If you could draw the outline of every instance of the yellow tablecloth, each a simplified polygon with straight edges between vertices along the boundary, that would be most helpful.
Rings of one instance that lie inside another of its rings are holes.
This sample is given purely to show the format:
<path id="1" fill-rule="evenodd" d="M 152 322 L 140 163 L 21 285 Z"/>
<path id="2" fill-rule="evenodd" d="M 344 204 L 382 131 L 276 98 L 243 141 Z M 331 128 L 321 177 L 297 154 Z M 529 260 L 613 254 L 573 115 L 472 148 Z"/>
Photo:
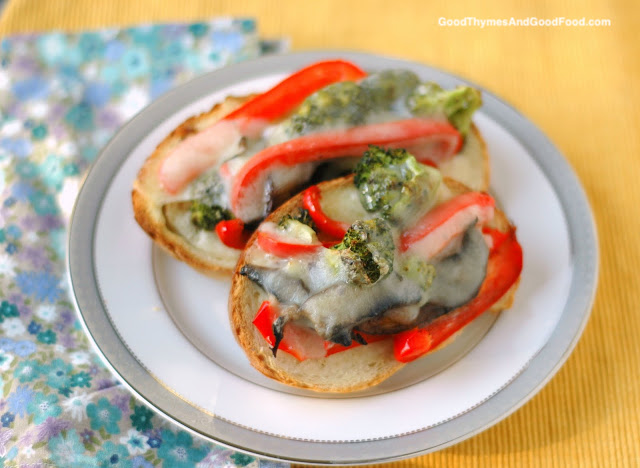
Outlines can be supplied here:
<path id="1" fill-rule="evenodd" d="M 302 1 L 229 0 L 176 2 L 145 0 L 80 1 L 76 0 L 11 0 L 0 18 L 0 35 L 54 29 L 72 30 L 146 22 L 207 18 L 223 14 L 255 16 L 263 37 L 290 37 L 293 49 L 342 48 L 393 55 L 424 62 L 464 76 L 506 99 L 543 129 L 564 153 L 582 181 L 592 205 L 599 230 L 601 259 L 599 288 L 591 319 L 577 348 L 563 368 L 541 392 L 515 414 L 480 435 L 440 452 L 387 466 L 529 467 L 567 467 L 640 466 L 640 276 L 636 270 L 640 264 L 640 110 L 640 44 L 637 34 L 640 4 L 629 0 L 547 1 L 533 3 L 465 0 L 454 5 L 447 1 L 332 0 Z M 497 26 L 441 27 L 439 19 L 478 19 L 608 19 L 609 27 Z"/>

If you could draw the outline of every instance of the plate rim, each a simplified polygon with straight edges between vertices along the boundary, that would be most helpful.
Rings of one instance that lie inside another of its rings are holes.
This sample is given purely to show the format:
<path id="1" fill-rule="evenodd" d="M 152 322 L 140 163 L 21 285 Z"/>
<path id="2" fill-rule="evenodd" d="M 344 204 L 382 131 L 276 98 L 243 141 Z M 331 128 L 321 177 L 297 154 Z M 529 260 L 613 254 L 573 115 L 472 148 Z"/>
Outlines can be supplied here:
<path id="1" fill-rule="evenodd" d="M 453 74 L 426 64 L 385 55 L 341 50 L 316 50 L 268 56 L 228 66 L 193 79 L 159 97 L 138 113 L 114 135 L 93 163 L 77 196 L 69 225 L 67 247 L 67 272 L 73 302 L 83 327 L 93 346 L 107 366 L 132 393 L 165 418 L 196 435 L 239 451 L 278 461 L 320 464 L 354 464 L 387 462 L 421 455 L 456 444 L 481 432 L 513 413 L 542 389 L 561 367 L 574 349 L 589 319 L 597 287 L 599 260 L 596 224 L 584 190 L 567 160 L 540 129 L 512 106 L 489 91 Z M 482 89 L 484 104 L 482 110 L 521 143 L 550 183 L 560 203 L 569 233 L 573 271 L 568 298 L 558 322 L 547 342 L 525 369 L 493 396 L 468 411 L 434 427 L 395 437 L 355 443 L 306 441 L 268 435 L 204 413 L 166 387 L 145 369 L 118 334 L 107 313 L 97 282 L 93 254 L 96 221 L 105 193 L 122 162 L 139 140 L 138 136 L 157 126 L 177 108 L 182 108 L 205 95 L 232 85 L 238 76 L 257 78 L 296 69 L 316 60 L 338 57 L 358 63 L 375 63 L 374 67 L 401 67 L 429 72 L 446 86 L 469 84 Z M 332 453 L 332 460 L 326 460 L 326 453 Z"/>

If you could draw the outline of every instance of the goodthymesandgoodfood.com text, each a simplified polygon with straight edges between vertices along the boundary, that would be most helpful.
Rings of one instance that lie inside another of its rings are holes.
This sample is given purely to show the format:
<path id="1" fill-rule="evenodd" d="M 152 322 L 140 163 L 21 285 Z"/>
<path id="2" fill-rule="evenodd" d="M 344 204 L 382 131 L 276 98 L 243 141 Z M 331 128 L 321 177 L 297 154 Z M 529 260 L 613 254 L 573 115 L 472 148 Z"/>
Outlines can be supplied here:
<path id="1" fill-rule="evenodd" d="M 535 17 L 519 18 L 479 18 L 470 16 L 459 18 L 450 18 L 442 17 L 438 18 L 438 25 L 446 27 L 477 27 L 481 28 L 490 27 L 604 27 L 611 26 L 611 19 L 577 18 L 558 17 L 552 18 L 539 18 Z"/>

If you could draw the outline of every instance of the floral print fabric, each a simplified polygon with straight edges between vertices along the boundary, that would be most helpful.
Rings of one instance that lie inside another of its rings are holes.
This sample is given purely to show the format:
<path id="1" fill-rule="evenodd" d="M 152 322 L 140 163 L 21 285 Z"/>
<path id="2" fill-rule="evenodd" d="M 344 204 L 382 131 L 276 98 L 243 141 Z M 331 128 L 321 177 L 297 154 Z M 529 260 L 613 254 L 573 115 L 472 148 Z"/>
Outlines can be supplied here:
<path id="1" fill-rule="evenodd" d="M 71 34 L 55 33 L 3 38 L 0 48 L 0 467 L 156 467 L 281 466 L 199 440 L 162 419 L 123 388 L 91 349 L 71 304 L 65 270 L 65 244 L 68 221 L 81 179 L 96 155 L 118 128 L 155 97 L 197 75 L 234 62 L 256 57 L 265 51 L 252 20 L 228 19 L 199 23 L 156 25 Z"/>

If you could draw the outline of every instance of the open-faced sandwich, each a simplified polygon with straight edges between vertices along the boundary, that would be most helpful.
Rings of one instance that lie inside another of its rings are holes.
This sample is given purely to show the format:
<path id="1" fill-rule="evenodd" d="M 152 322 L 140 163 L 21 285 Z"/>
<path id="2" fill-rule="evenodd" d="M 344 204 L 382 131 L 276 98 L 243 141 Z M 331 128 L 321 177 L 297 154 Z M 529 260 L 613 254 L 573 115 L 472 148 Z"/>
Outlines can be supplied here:
<path id="1" fill-rule="evenodd" d="M 370 147 L 355 168 L 355 174 L 313 185 L 280 206 L 259 225 L 242 254 L 233 277 L 230 303 L 231 327 L 253 366 L 269 377 L 286 384 L 322 392 L 349 392 L 378 384 L 405 365 L 443 345 L 461 329 L 486 311 L 498 312 L 511 305 L 522 267 L 522 252 L 513 227 L 488 194 L 472 190 L 442 175 L 437 169 L 420 163 L 407 150 Z"/>
<path id="2" fill-rule="evenodd" d="M 407 148 L 420 162 L 439 167 L 444 174 L 461 181 L 476 191 L 488 189 L 489 174 L 485 144 L 470 118 L 481 103 L 480 92 L 467 86 L 445 91 L 435 83 L 421 82 L 415 73 L 404 70 L 385 70 L 368 75 L 352 63 L 336 60 L 316 63 L 296 72 L 265 93 L 250 97 L 229 97 L 210 111 L 187 120 L 172 132 L 148 158 L 134 183 L 132 198 L 136 220 L 153 239 L 179 259 L 204 272 L 233 269 L 248 238 L 259 222 L 291 195 L 314 183 L 349 173 L 369 143 L 386 148 Z"/>

